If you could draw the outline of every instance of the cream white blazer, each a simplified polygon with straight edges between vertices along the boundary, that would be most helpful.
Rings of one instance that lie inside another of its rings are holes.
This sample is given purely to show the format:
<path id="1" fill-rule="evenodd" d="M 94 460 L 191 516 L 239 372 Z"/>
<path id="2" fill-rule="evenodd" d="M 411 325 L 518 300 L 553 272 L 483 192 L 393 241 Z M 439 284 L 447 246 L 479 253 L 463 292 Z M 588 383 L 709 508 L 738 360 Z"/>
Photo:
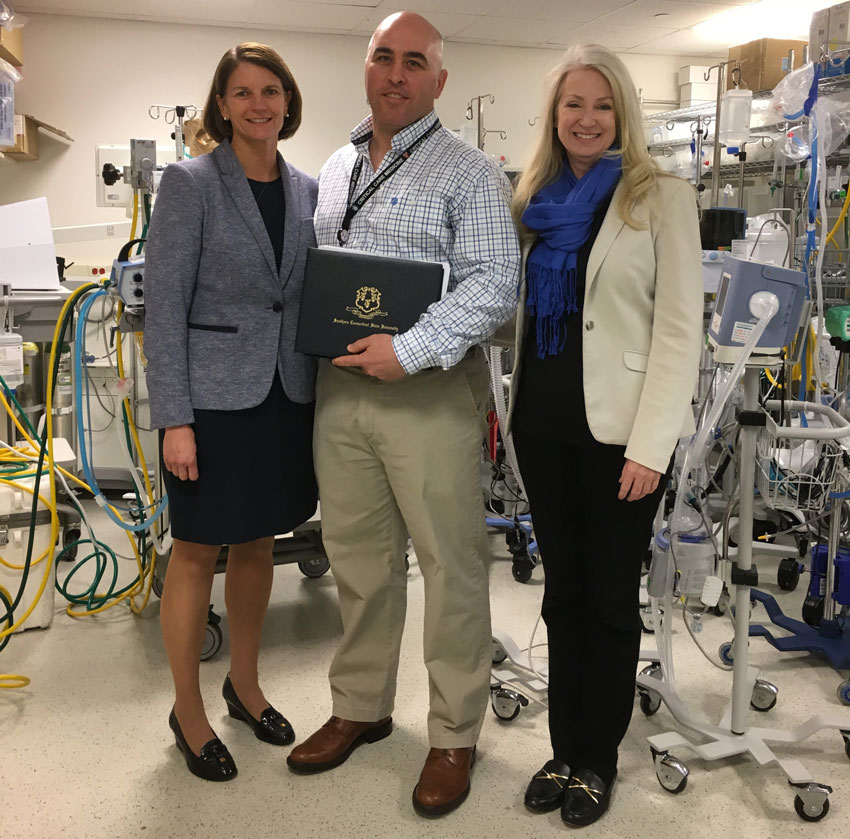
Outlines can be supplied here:
<path id="1" fill-rule="evenodd" d="M 583 310 L 583 384 L 588 425 L 594 438 L 604 444 L 626 445 L 625 457 L 658 472 L 665 472 L 678 439 L 694 433 L 692 403 L 703 335 L 703 294 L 701 274 L 701 252 L 695 193 L 689 182 L 663 175 L 636 209 L 635 216 L 647 225 L 638 231 L 626 225 L 616 209 L 623 182 L 618 185 L 589 256 Z M 520 382 L 524 344 L 526 287 L 525 268 L 530 246 L 525 249 L 515 334 L 516 359 L 510 392 L 508 428 Z"/>

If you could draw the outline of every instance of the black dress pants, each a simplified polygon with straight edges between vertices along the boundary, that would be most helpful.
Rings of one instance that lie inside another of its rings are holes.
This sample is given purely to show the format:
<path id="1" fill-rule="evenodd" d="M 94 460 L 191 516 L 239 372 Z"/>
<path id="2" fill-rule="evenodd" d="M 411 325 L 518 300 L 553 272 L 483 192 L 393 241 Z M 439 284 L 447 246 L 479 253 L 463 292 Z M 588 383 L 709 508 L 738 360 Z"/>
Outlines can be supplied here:
<path id="1" fill-rule="evenodd" d="M 631 720 L 640 646 L 639 591 L 642 562 L 649 544 L 653 520 L 667 481 L 663 476 L 655 492 L 635 502 L 617 500 L 625 448 L 591 442 L 576 445 L 516 429 L 513 436 L 518 462 L 526 489 L 545 576 L 542 616 L 548 631 L 549 669 L 549 728 L 554 757 L 568 764 L 573 770 L 590 769 L 609 784 L 617 768 L 618 748 Z"/>

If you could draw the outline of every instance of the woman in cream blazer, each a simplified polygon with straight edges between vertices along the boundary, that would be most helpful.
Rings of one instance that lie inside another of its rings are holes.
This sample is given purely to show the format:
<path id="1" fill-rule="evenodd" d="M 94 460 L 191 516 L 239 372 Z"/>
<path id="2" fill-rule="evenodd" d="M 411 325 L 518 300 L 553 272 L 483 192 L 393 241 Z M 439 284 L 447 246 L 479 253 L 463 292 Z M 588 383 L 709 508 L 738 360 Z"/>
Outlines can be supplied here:
<path id="1" fill-rule="evenodd" d="M 694 280 L 700 277 L 700 249 L 692 186 L 679 178 L 661 176 L 648 197 L 635 208 L 635 216 L 647 225 L 642 229 L 631 229 L 615 209 L 624 186 L 617 186 L 588 260 L 582 339 L 583 353 L 583 386 L 588 424 L 595 439 L 601 443 L 626 446 L 626 457 L 659 472 L 665 471 L 678 439 L 695 433 L 694 420 L 690 407 L 702 327 L 702 286 Z M 508 429 L 512 420 L 523 369 L 524 340 L 527 330 L 525 268 L 531 245 L 523 248 L 523 267 L 515 329 L 516 353 L 511 388 Z"/>
<path id="2" fill-rule="evenodd" d="M 643 141 L 637 95 L 624 64 L 604 47 L 572 47 L 552 73 L 539 144 L 516 192 L 514 207 L 525 245 L 509 423 L 543 561 L 545 581 L 542 615 L 547 626 L 549 647 L 549 722 L 552 756 L 528 783 L 524 803 L 534 813 L 560 809 L 563 821 L 576 827 L 592 823 L 606 811 L 617 772 L 618 747 L 630 723 L 640 642 L 638 594 L 643 559 L 677 439 L 693 432 L 692 403 L 702 336 L 702 285 L 695 191 L 687 182 L 661 174 L 649 158 Z"/>

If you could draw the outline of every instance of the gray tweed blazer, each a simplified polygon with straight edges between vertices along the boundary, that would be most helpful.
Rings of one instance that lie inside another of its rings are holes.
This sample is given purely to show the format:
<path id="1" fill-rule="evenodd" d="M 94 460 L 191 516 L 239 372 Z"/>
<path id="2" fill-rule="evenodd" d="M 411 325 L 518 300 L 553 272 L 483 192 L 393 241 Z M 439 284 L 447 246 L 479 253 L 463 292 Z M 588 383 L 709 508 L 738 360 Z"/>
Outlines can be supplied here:
<path id="1" fill-rule="evenodd" d="M 160 428 L 193 423 L 195 409 L 239 410 L 256 406 L 268 395 L 276 368 L 288 398 L 301 404 L 314 400 L 316 360 L 295 352 L 294 345 L 307 248 L 316 244 L 312 218 L 316 206 L 317 180 L 278 158 L 286 200 L 285 235 L 280 271 L 276 269 L 274 252 L 247 178 L 227 140 L 209 154 L 168 166 L 163 176 L 148 234 L 145 273 L 145 348 L 152 427 Z"/>

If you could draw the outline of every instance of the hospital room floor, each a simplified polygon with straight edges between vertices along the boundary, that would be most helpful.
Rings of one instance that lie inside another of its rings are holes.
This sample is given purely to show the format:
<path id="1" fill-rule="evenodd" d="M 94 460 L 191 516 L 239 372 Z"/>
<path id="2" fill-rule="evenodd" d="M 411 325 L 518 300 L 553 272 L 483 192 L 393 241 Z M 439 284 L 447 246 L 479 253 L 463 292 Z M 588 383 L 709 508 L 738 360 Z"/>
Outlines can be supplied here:
<path id="1" fill-rule="evenodd" d="M 25 674 L 33 681 L 27 689 L 0 691 L 0 793 L 3 839 L 140 837 L 178 839 L 198 837 L 343 837 L 347 839 L 426 837 L 538 837 L 567 835 L 558 813 L 532 815 L 524 809 L 522 795 L 527 781 L 549 756 L 545 706 L 534 700 L 512 722 L 501 722 L 488 708 L 469 798 L 459 810 L 439 820 L 426 821 L 414 814 L 409 800 L 427 752 L 427 679 L 421 656 L 423 593 L 417 562 L 412 555 L 409 576 L 409 604 L 392 737 L 357 750 L 343 767 L 317 776 L 295 776 L 285 766 L 287 750 L 259 742 L 245 725 L 229 718 L 220 691 L 228 666 L 222 575 L 216 575 L 212 601 L 223 618 L 225 645 L 214 659 L 201 664 L 201 681 L 211 723 L 235 756 L 240 776 L 227 784 L 206 783 L 189 774 L 166 723 L 173 692 L 159 631 L 159 604 L 155 597 L 140 618 L 123 606 L 93 618 L 71 619 L 57 594 L 52 627 L 18 634 L 0 656 L 0 671 Z M 748 837 L 845 836 L 850 812 L 850 769 L 840 733 L 824 730 L 800 745 L 780 749 L 780 755 L 802 759 L 816 780 L 834 786 L 829 815 L 817 825 L 805 823 L 793 812 L 794 793 L 777 767 L 759 768 L 746 757 L 707 763 L 681 748 L 674 751 L 692 770 L 687 788 L 679 796 L 664 791 L 655 778 L 646 737 L 676 728 L 665 706 L 647 719 L 636 705 L 632 726 L 621 749 L 619 776 L 608 815 L 582 833 L 594 837 Z M 291 720 L 301 740 L 331 715 L 326 670 L 341 630 L 332 575 L 307 580 L 294 564 L 277 567 L 260 659 L 265 695 Z M 790 727 L 819 712 L 844 710 L 835 693 L 841 676 L 807 654 L 780 654 L 761 639 L 751 643 L 753 664 L 780 689 L 778 705 L 765 715 L 750 714 L 751 724 Z M 514 582 L 503 536 L 493 533 L 490 571 L 493 625 L 527 647 L 542 595 L 542 569 L 537 568 L 527 586 Z M 718 721 L 730 693 L 731 675 L 714 668 L 693 645 L 677 617 L 674 640 L 677 680 L 686 703 L 712 721 Z M 787 613 L 798 616 L 807 576 L 794 593 L 780 592 L 775 584 L 775 560 L 763 560 L 763 589 L 776 595 Z M 700 639 L 712 654 L 732 633 L 728 618 L 708 618 Z M 106 523 L 95 526 L 100 537 L 125 553 L 126 544 Z M 134 563 L 121 559 L 121 573 L 130 579 Z M 653 648 L 652 635 L 644 635 L 645 647 Z"/>

